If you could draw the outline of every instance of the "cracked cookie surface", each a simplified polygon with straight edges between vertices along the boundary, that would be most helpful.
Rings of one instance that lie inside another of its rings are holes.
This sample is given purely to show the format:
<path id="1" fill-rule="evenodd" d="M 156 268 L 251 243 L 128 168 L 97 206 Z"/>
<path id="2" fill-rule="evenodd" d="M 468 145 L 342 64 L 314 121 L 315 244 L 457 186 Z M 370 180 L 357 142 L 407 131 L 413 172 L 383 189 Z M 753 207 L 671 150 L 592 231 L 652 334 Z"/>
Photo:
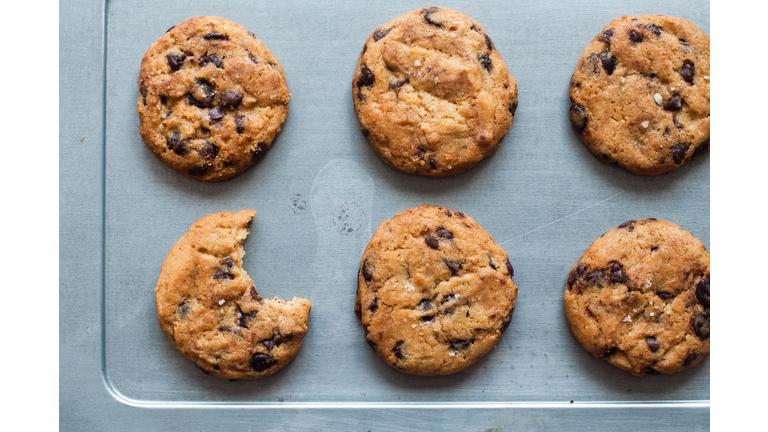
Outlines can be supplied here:
<path id="1" fill-rule="evenodd" d="M 403 372 L 418 375 L 445 375 L 458 372 L 470 366 L 494 347 L 510 324 L 518 290 L 512 279 L 513 269 L 507 255 L 483 228 L 467 215 L 441 207 L 424 205 L 398 214 L 381 224 L 364 251 L 360 266 L 355 311 L 362 324 L 368 343 L 385 362 Z"/>
<path id="2" fill-rule="evenodd" d="M 583 141 L 593 153 L 605 161 L 617 164 L 634 173 L 652 175 L 667 173 L 695 159 L 710 148 L 710 37 L 697 26 L 681 18 L 659 15 L 621 17 L 611 22 L 589 44 L 582 55 L 570 82 L 570 101 L 569 119 Z"/>
<path id="3" fill-rule="evenodd" d="M 249 226 L 255 214 L 254 210 L 245 210 L 235 213 L 218 213 L 200 218 L 174 246 L 166 258 L 155 290 L 159 322 L 164 332 L 175 348 L 207 374 L 228 379 L 254 379 L 271 375 L 287 365 L 297 355 L 306 332 L 311 304 L 305 299 L 281 300 L 277 298 L 268 299 L 259 295 L 252 281 L 242 267 L 244 252 L 242 244 L 249 232 Z"/>
<path id="4" fill-rule="evenodd" d="M 378 28 L 365 42 L 353 79 L 352 96 L 362 131 L 376 154 L 387 164 L 404 172 L 437 177 L 452 175 L 467 170 L 495 151 L 510 126 L 517 107 L 517 82 L 509 74 L 505 65 L 489 36 L 477 22 L 459 12 L 450 9 L 433 7 L 416 10 L 398 17 Z"/>
<path id="5" fill-rule="evenodd" d="M 648 373 L 675 374 L 695 367 L 709 355 L 710 311 L 709 305 L 710 263 L 709 255 L 703 243 L 675 224 L 661 220 L 647 219 L 639 221 L 629 221 L 609 231 L 595 241 L 572 268 L 568 276 L 564 296 L 565 313 L 572 332 L 582 346 L 596 357 L 603 358 L 612 364 L 642 378 Z"/>
<path id="6" fill-rule="evenodd" d="M 140 120 L 139 131 L 147 147 L 167 166 L 187 177 L 208 181 L 226 180 L 240 173 L 257 162 L 271 145 L 288 115 L 289 94 L 283 70 L 271 52 L 253 34 L 235 23 L 217 17 L 205 16 L 187 20 L 171 28 L 149 48 L 142 60 L 138 81 L 139 89 L 137 108 Z"/>

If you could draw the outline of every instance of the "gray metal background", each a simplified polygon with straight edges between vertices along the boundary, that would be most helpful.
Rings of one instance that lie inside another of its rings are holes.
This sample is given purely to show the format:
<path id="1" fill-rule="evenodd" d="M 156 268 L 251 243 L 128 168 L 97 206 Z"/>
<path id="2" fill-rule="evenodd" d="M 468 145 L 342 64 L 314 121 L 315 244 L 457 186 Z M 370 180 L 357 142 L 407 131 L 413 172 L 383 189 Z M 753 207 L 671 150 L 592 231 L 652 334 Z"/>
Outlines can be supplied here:
<path id="1" fill-rule="evenodd" d="M 495 154 L 459 176 L 433 180 L 389 169 L 375 156 L 360 133 L 350 96 L 351 79 L 363 41 L 379 26 L 398 15 L 428 4 L 409 2 L 337 2 L 191 1 L 67 0 L 60 7 L 60 421 L 63 430 L 463 430 L 589 430 L 626 429 L 634 425 L 653 430 L 709 429 L 709 360 L 696 369 L 673 377 L 650 376 L 642 381 L 591 356 L 572 338 L 562 311 L 562 291 L 567 270 L 598 235 L 627 220 L 654 217 L 678 223 L 709 246 L 709 156 L 662 177 L 637 176 L 595 158 L 572 131 L 567 118 L 568 80 L 585 45 L 612 19 L 625 14 L 663 13 L 687 18 L 709 33 L 709 2 L 611 1 L 441 2 L 478 20 L 488 32 L 519 86 L 519 107 L 513 125 Z M 520 292 L 511 327 L 497 347 L 470 369 L 447 377 L 415 377 L 402 374 L 381 362 L 367 346 L 352 309 L 360 255 L 376 227 L 391 215 L 423 203 L 438 204 L 470 214 L 483 226 L 510 255 Z M 232 180 L 217 184 L 188 180 L 165 167 L 145 148 L 137 131 L 136 79 L 142 54 L 170 26 L 196 15 L 219 15 L 252 30 L 271 50 L 285 69 L 292 97 L 288 121 L 262 162 Z M 153 290 L 164 256 L 195 220 L 212 212 L 257 209 L 243 264 L 263 296 L 306 297 L 313 303 L 308 333 L 300 354 L 286 369 L 268 378 L 251 382 L 230 382 L 203 375 L 168 343 L 157 324 Z"/>

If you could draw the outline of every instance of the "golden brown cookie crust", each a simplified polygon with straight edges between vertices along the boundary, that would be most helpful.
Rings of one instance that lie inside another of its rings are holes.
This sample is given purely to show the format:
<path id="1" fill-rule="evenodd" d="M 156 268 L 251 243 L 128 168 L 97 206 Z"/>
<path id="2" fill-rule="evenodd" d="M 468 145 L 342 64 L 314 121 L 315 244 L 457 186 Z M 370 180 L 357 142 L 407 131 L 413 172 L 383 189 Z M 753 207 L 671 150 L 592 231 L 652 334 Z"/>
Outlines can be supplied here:
<path id="1" fill-rule="evenodd" d="M 240 173 L 255 163 L 271 145 L 288 115 L 289 94 L 283 69 L 269 50 L 250 32 L 236 24 L 218 17 L 202 16 L 187 20 L 173 27 L 152 45 L 143 57 L 138 81 L 139 89 L 137 107 L 140 121 L 139 130 L 146 145 L 164 164 L 187 177 L 209 181 L 222 181 Z"/>
<path id="2" fill-rule="evenodd" d="M 661 220 L 647 219 L 639 221 L 629 221 L 607 232 L 591 245 L 572 268 L 568 276 L 564 297 L 565 313 L 572 332 L 582 346 L 596 357 L 603 358 L 612 364 L 642 378 L 647 373 L 675 374 L 695 367 L 709 355 L 710 346 L 709 335 L 709 293 L 710 263 L 709 254 L 701 241 L 675 224 Z"/>
<path id="3" fill-rule="evenodd" d="M 510 323 L 517 296 L 517 285 L 512 281 L 513 269 L 507 255 L 483 228 L 467 215 L 441 207 L 423 205 L 398 214 L 380 225 L 366 248 L 361 261 L 355 310 L 362 323 L 368 343 L 385 362 L 403 372 L 418 375 L 445 375 L 458 372 L 472 365 L 495 346 Z"/>
<path id="4" fill-rule="evenodd" d="M 375 153 L 387 164 L 401 171 L 427 176 L 439 177 L 453 175 L 467 170 L 495 151 L 510 125 L 517 106 L 517 81 L 510 76 L 502 59 L 489 37 L 477 22 L 455 10 L 432 7 L 409 12 L 379 27 L 367 40 L 363 48 L 353 80 L 352 90 L 354 104 L 363 132 Z"/>
<path id="5" fill-rule="evenodd" d="M 287 365 L 296 355 L 307 332 L 307 325 L 311 304 L 305 299 L 281 300 L 276 298 L 266 299 L 258 294 L 252 281 L 242 267 L 244 252 L 242 244 L 249 232 L 249 226 L 255 214 L 254 210 L 245 210 L 235 213 L 217 213 L 201 218 L 190 229 L 173 247 L 163 264 L 155 292 L 160 325 L 171 343 L 186 357 L 208 374 L 227 379 L 254 379 L 269 376 Z"/>
<path id="6" fill-rule="evenodd" d="M 582 55 L 570 82 L 571 105 L 569 119 L 591 151 L 606 161 L 616 163 L 634 173 L 652 175 L 667 173 L 695 159 L 709 149 L 710 129 L 710 37 L 697 26 L 681 18 L 659 15 L 621 17 L 611 22 L 589 44 Z"/>

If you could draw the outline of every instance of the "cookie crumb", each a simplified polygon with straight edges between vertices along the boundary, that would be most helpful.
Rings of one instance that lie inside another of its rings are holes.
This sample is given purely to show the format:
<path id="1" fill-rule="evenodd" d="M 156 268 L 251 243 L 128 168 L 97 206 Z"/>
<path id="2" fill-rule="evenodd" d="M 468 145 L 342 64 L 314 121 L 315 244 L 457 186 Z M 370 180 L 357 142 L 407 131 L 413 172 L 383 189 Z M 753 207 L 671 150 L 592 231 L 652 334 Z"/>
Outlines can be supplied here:
<path id="1" fill-rule="evenodd" d="M 648 128 L 649 125 L 649 121 L 645 121 L 641 123 L 641 126 L 644 128 Z"/>
<path id="2" fill-rule="evenodd" d="M 630 316 L 631 315 L 628 315 L 621 321 L 626 322 L 631 322 L 632 320 Z"/>

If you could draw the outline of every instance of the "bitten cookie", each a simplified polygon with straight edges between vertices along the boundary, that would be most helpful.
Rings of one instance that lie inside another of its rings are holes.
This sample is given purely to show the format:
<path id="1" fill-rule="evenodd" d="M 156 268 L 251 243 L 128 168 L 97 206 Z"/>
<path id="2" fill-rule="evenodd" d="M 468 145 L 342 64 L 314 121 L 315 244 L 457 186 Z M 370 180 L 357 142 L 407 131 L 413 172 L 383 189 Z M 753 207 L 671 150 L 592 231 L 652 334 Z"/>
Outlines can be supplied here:
<path id="1" fill-rule="evenodd" d="M 282 300 L 264 298 L 258 294 L 252 281 L 242 267 L 244 252 L 242 244 L 249 232 L 249 226 L 256 212 L 252 210 L 245 210 L 235 213 L 216 213 L 199 219 L 182 238 L 178 240 L 164 262 L 155 292 L 160 325 L 173 346 L 206 373 L 225 379 L 254 379 L 269 376 L 287 365 L 296 355 L 307 332 L 307 325 L 311 304 L 305 299 Z"/>
<path id="2" fill-rule="evenodd" d="M 615 163 L 637 174 L 656 175 L 669 172 L 707 152 L 710 140 L 710 37 L 698 27 L 683 19 L 659 15 L 623 17 L 610 22 L 586 48 L 570 81 L 570 121 L 590 150 L 605 161 Z"/>
<path id="3" fill-rule="evenodd" d="M 642 378 L 648 373 L 674 374 L 696 367 L 710 354 L 710 313 L 710 257 L 702 242 L 675 224 L 655 219 L 629 221 L 609 231 L 595 241 L 572 268 L 568 276 L 564 297 L 565 313 L 572 332 L 582 346 L 596 357 L 603 358 L 612 364 Z"/>
<path id="4" fill-rule="evenodd" d="M 378 28 L 368 39 L 364 45 L 352 83 L 353 102 L 364 134 L 374 151 L 385 163 L 404 172 L 435 177 L 449 176 L 467 170 L 495 151 L 510 125 L 517 107 L 517 82 L 509 74 L 503 61 L 490 38 L 478 23 L 460 12 L 445 8 L 430 7 L 413 11 L 399 17 Z"/>
<path id="5" fill-rule="evenodd" d="M 140 121 L 139 130 L 146 145 L 163 163 L 181 174 L 198 180 L 219 181 L 228 179 L 240 173 L 255 163 L 269 147 L 280 130 L 288 114 L 289 95 L 283 70 L 271 52 L 250 32 L 234 23 L 217 17 L 208 16 L 189 19 L 171 28 L 149 48 L 142 60 L 138 81 L 139 91 L 137 106 Z"/>
<path id="6" fill-rule="evenodd" d="M 495 346 L 510 323 L 515 306 L 518 289 L 512 280 L 513 270 L 507 255 L 483 228 L 467 215 L 441 207 L 423 205 L 418 208 L 407 210 L 382 223 L 365 249 L 360 265 L 355 311 L 362 324 L 368 343 L 385 362 L 403 372 L 418 375 L 445 375 L 458 372 L 472 365 Z"/>

